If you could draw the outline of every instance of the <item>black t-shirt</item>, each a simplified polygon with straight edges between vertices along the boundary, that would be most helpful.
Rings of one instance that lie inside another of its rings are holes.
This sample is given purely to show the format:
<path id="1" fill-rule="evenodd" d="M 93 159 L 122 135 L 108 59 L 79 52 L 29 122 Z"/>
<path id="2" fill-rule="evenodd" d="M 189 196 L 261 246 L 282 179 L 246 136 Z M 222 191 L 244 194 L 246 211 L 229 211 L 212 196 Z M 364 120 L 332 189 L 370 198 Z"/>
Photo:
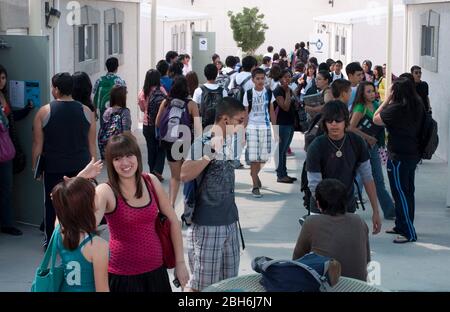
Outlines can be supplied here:
<path id="1" fill-rule="evenodd" d="M 291 90 L 289 88 L 289 92 L 291 92 L 291 101 L 290 110 L 287 112 L 280 107 L 279 106 L 277 117 L 277 125 L 294 125 L 295 104 L 295 100 L 294 95 L 293 95 Z M 273 92 L 275 99 L 280 96 L 284 98 L 286 98 L 286 93 L 284 89 L 280 86 L 278 86 Z M 274 108 L 276 112 L 277 110 L 278 104 L 276 100 L 274 103 Z"/>
<path id="2" fill-rule="evenodd" d="M 315 139 L 308 148 L 306 161 L 307 171 L 312 172 L 321 173 L 322 179 L 333 178 L 341 181 L 346 186 L 347 192 L 347 211 L 354 211 L 355 204 L 354 197 L 354 184 L 353 184 L 357 169 L 359 166 L 370 158 L 366 143 L 361 137 L 353 133 L 346 133 L 345 142 L 342 140 L 333 142 L 338 148 L 343 144 L 341 151 L 343 156 L 339 158 L 336 156 L 337 148 L 333 146 L 326 134 L 320 136 Z"/>
<path id="3" fill-rule="evenodd" d="M 420 158 L 419 147 L 419 139 L 424 115 L 424 111 L 423 107 L 417 107 L 415 111 L 409 111 L 407 107 L 397 103 L 391 103 L 384 108 L 380 114 L 381 119 L 386 126 L 388 133 L 388 145 L 387 145 L 390 156 L 395 160 Z"/>
<path id="4" fill-rule="evenodd" d="M 419 82 L 421 83 L 416 84 L 416 90 L 418 94 L 421 98 L 424 104 L 426 111 L 428 112 L 430 108 L 430 106 L 428 102 L 429 91 L 429 87 L 427 83 L 424 81 Z"/>

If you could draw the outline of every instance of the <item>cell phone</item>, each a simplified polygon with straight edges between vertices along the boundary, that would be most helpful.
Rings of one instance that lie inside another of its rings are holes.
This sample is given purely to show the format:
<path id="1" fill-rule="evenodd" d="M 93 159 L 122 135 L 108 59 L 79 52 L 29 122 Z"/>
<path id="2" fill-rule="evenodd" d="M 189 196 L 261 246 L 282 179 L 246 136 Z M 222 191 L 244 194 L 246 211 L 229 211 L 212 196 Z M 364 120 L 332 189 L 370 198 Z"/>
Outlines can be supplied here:
<path id="1" fill-rule="evenodd" d="M 178 279 L 179 278 L 175 278 L 172 283 L 173 283 L 173 285 L 177 288 L 179 288 L 181 285 Z"/>

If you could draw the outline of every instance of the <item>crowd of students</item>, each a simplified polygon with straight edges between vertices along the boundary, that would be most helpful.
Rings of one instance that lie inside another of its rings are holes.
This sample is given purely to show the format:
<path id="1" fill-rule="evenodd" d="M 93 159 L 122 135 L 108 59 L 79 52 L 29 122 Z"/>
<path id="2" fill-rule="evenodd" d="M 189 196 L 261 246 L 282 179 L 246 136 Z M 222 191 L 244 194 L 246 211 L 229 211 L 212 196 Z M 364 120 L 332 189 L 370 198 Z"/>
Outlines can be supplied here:
<path id="1" fill-rule="evenodd" d="M 191 72 L 189 55 L 179 55 L 173 51 L 146 73 L 144 85 L 138 96 L 138 105 L 143 114 L 143 135 L 146 139 L 148 172 L 144 173 L 142 153 L 131 131 L 131 119 L 126 98 L 126 82 L 117 75 L 118 60 L 112 57 L 106 61 L 107 73 L 93 85 L 86 73 L 59 73 L 52 78 L 52 94 L 55 100 L 39 109 L 33 124 L 33 169 L 44 159 L 43 181 L 45 194 L 45 215 L 43 225 L 46 248 L 53 234 L 67 275 L 78 274 L 81 278 L 66 278 L 62 291 L 171 291 L 167 270 L 163 265 L 162 248 L 154 226 L 159 212 L 167 216 L 171 224 L 171 236 L 176 257 L 175 276 L 182 286 L 197 292 L 225 278 L 237 276 L 239 268 L 239 215 L 235 197 L 235 169 L 242 168 L 241 155 L 245 151 L 245 161 L 249 165 L 253 197 L 262 198 L 260 172 L 273 154 L 275 158 L 277 182 L 292 184 L 298 179 L 287 175 L 287 158 L 295 130 L 305 133 L 306 158 L 301 183 L 308 215 L 302 219 L 302 229 L 293 255 L 294 259 L 312 251 L 334 258 L 341 262 L 344 276 L 365 280 L 370 253 L 367 225 L 355 213 L 360 197 L 357 190 L 365 188 L 372 208 L 372 234 L 381 232 L 380 204 L 385 219 L 395 220 L 395 227 L 386 231 L 398 235 L 394 243 L 416 242 L 417 236 L 414 227 L 414 173 L 420 158 L 419 136 L 421 120 L 431 111 L 428 95 L 428 85 L 420 79 L 420 67 L 414 66 L 409 75 L 404 74 L 394 81 L 390 93 L 386 94 L 384 67 L 375 66 L 368 60 L 346 64 L 344 77 L 343 62 L 330 60 L 320 65 L 301 42 L 289 56 L 283 48 L 277 55 L 270 46 L 260 65 L 254 56 L 225 58 L 225 68 L 216 53 L 212 57 L 212 63 L 205 66 L 203 74 L 207 82 L 199 86 L 199 73 Z M 0 164 L 2 188 L 1 232 L 20 236 L 11 219 L 12 161 Z M 184 201 L 194 198 L 195 212 L 188 223 L 187 246 L 191 278 L 184 260 L 181 227 L 174 210 L 180 185 L 184 182 Z M 5 95 L 6 71 L 0 66 L 1 123 L 11 130 L 13 116 Z M 97 145 L 107 168 L 108 181 L 95 187 L 88 181 L 98 176 L 103 164 L 97 160 Z M 162 188 L 165 157 L 168 161 L 171 175 L 168 195 Z M 383 160 L 386 153 L 386 129 L 389 136 L 387 147 L 387 169 L 392 197 L 386 188 L 383 173 Z M 106 221 L 110 234 L 109 244 L 97 236 L 97 226 Z M 101 123 L 97 136 L 96 119 Z"/>

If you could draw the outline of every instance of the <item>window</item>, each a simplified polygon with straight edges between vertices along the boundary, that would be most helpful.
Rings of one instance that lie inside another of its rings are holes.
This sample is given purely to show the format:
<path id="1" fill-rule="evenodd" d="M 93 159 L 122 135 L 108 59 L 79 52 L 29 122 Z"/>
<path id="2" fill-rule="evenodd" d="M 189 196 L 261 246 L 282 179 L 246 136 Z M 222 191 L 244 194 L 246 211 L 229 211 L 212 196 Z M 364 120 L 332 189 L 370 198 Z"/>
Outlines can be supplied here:
<path id="1" fill-rule="evenodd" d="M 421 28 L 420 65 L 424 68 L 433 72 L 438 72 L 438 58 L 439 36 L 440 15 L 436 12 L 429 10 L 429 11 L 421 15 Z"/>
<path id="2" fill-rule="evenodd" d="M 181 27 L 180 40 L 180 52 L 185 53 L 186 51 L 186 26 L 184 23 Z"/>
<path id="3" fill-rule="evenodd" d="M 172 29 L 172 50 L 178 52 L 178 38 L 179 34 L 178 33 L 178 27 L 176 26 L 175 25 Z"/>
<path id="4" fill-rule="evenodd" d="M 74 39 L 75 43 L 74 47 L 75 69 L 77 71 L 84 71 L 90 75 L 100 71 L 99 54 L 99 35 L 100 13 L 98 10 L 86 5 L 80 9 L 80 24 L 73 26 L 74 30 Z"/>
<path id="5" fill-rule="evenodd" d="M 335 38 L 335 52 L 339 52 L 339 43 L 340 39 L 339 35 L 336 35 Z"/>
<path id="6" fill-rule="evenodd" d="M 341 37 L 341 55 L 346 55 L 346 37 Z"/>
<path id="7" fill-rule="evenodd" d="M 123 64 L 124 58 L 123 59 L 124 49 L 124 38 L 123 34 L 124 30 L 124 13 L 120 10 L 114 8 L 105 11 L 105 22 L 104 20 L 105 28 L 105 57 L 106 59 L 112 56 L 119 58 L 119 64 Z"/>

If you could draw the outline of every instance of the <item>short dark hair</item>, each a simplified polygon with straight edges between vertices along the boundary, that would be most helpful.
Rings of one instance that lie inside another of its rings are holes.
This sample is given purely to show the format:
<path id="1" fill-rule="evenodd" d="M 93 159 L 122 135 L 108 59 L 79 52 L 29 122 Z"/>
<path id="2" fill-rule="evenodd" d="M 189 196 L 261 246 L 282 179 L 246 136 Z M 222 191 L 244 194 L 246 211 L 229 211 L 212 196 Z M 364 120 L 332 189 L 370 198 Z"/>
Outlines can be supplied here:
<path id="1" fill-rule="evenodd" d="M 334 64 L 337 63 L 332 59 L 330 58 L 326 60 L 326 63 L 328 66 L 329 67 Z"/>
<path id="2" fill-rule="evenodd" d="M 110 95 L 110 107 L 116 106 L 116 105 L 122 108 L 126 108 L 126 102 L 127 90 L 126 86 L 119 85 L 115 85 L 111 90 Z"/>
<path id="3" fill-rule="evenodd" d="M 271 57 L 267 56 L 263 57 L 262 63 L 265 64 L 269 64 L 271 60 Z"/>
<path id="4" fill-rule="evenodd" d="M 305 42 L 301 41 L 303 42 L 300 42 L 300 48 L 305 48 L 306 45 Z"/>
<path id="5" fill-rule="evenodd" d="M 413 66 L 412 66 L 410 71 L 411 73 L 412 75 L 414 71 L 417 70 L 421 70 L 421 67 L 416 65 L 415 65 Z"/>
<path id="6" fill-rule="evenodd" d="M 187 82 L 186 78 L 182 75 L 177 75 L 174 79 L 172 87 L 170 91 L 170 96 L 172 99 L 176 99 L 185 100 L 188 96 L 189 94 Z"/>
<path id="7" fill-rule="evenodd" d="M 324 79 L 328 81 L 328 85 L 329 84 L 332 82 L 332 78 L 329 71 L 327 70 L 319 70 L 318 74 L 320 74 Z"/>
<path id="8" fill-rule="evenodd" d="M 281 49 L 280 50 L 279 54 L 281 58 L 287 57 L 287 53 L 285 49 L 283 48 Z"/>
<path id="9" fill-rule="evenodd" d="M 329 71 L 329 65 L 326 63 L 323 62 L 319 64 L 318 71 Z"/>
<path id="10" fill-rule="evenodd" d="M 281 67 L 276 64 L 272 66 L 269 73 L 269 77 L 273 79 L 276 83 L 280 79 L 282 70 Z"/>
<path id="11" fill-rule="evenodd" d="M 400 75 L 399 78 L 406 78 L 412 81 L 413 82 L 415 82 L 414 77 L 411 73 L 404 73 Z"/>
<path id="12" fill-rule="evenodd" d="M 279 60 L 280 59 L 280 55 L 278 53 L 274 53 L 273 56 L 272 60 L 275 61 Z"/>
<path id="13" fill-rule="evenodd" d="M 174 77 L 179 75 L 183 75 L 183 70 L 184 66 L 181 62 L 177 61 L 173 63 L 169 66 L 169 76 Z"/>
<path id="14" fill-rule="evenodd" d="M 151 88 L 154 87 L 160 87 L 160 83 L 161 75 L 159 71 L 154 69 L 151 69 L 147 71 L 145 78 L 143 89 L 144 96 L 147 98 L 150 94 Z"/>
<path id="15" fill-rule="evenodd" d="M 73 82 L 73 77 L 67 72 L 62 72 L 64 73 L 59 73 L 53 76 L 52 79 L 52 87 L 57 88 L 62 95 L 70 96 L 73 92 L 74 83 Z"/>
<path id="16" fill-rule="evenodd" d="M 228 58 L 225 59 L 225 63 L 227 67 L 232 68 L 234 68 L 236 65 L 238 61 L 237 60 L 235 56 L 230 56 L 232 55 L 226 57 Z"/>
<path id="17" fill-rule="evenodd" d="M 228 116 L 232 118 L 233 117 L 239 113 L 245 111 L 245 108 L 241 102 L 236 99 L 232 97 L 224 97 L 220 103 L 216 106 L 216 117 L 215 121 L 218 122 L 224 115 Z"/>
<path id="18" fill-rule="evenodd" d="M 272 53 L 274 48 L 272 47 L 274 46 L 268 46 L 267 49 L 268 52 L 271 53 Z"/>
<path id="19" fill-rule="evenodd" d="M 349 75 L 354 75 L 356 72 L 361 71 L 362 73 L 363 69 L 359 62 L 352 62 L 348 64 L 345 69 L 348 76 Z"/>
<path id="20" fill-rule="evenodd" d="M 207 80 L 210 81 L 214 80 L 216 79 L 218 74 L 218 70 L 215 64 L 207 64 L 204 69 L 204 74 Z"/>
<path id="21" fill-rule="evenodd" d="M 186 55 L 184 54 L 180 54 L 178 57 L 178 61 L 183 62 L 183 61 L 186 57 Z"/>
<path id="22" fill-rule="evenodd" d="M 295 49 L 299 49 L 300 47 L 300 43 L 296 43 L 295 45 Z"/>
<path id="23" fill-rule="evenodd" d="M 94 105 L 93 105 L 91 96 L 93 87 L 89 76 L 84 72 L 77 71 L 72 75 L 73 79 L 73 86 L 72 95 L 73 99 L 80 102 L 91 109 L 91 111 L 95 111 Z"/>
<path id="24" fill-rule="evenodd" d="M 297 70 L 304 71 L 306 66 L 305 65 L 303 62 L 299 61 L 295 64 L 295 70 Z"/>
<path id="25" fill-rule="evenodd" d="M 255 57 L 250 55 L 244 57 L 242 61 L 242 67 L 244 71 L 249 72 L 253 69 L 253 67 L 257 65 L 257 61 Z"/>
<path id="26" fill-rule="evenodd" d="M 165 58 L 166 62 L 170 64 L 172 61 L 174 59 L 178 57 L 178 53 L 175 51 L 168 51 L 166 54 Z"/>
<path id="27" fill-rule="evenodd" d="M 332 94 L 334 98 L 338 98 L 343 94 L 341 93 L 348 91 L 350 88 L 351 90 L 351 82 L 345 79 L 336 79 L 336 80 L 332 82 L 331 87 Z"/>
<path id="28" fill-rule="evenodd" d="M 215 52 L 212 56 L 212 60 L 214 64 L 218 58 L 219 58 L 221 57 L 217 54 Z"/>
<path id="29" fill-rule="evenodd" d="M 255 68 L 252 72 L 252 78 L 253 80 L 256 76 L 257 75 L 259 74 L 265 76 L 266 73 L 265 73 L 264 69 L 257 67 L 259 68 Z"/>
<path id="30" fill-rule="evenodd" d="M 157 63 L 156 68 L 159 72 L 160 72 L 161 76 L 166 76 L 168 72 L 169 66 L 169 65 L 165 60 L 161 60 Z"/>
<path id="31" fill-rule="evenodd" d="M 111 57 L 107 59 L 105 64 L 108 71 L 109 72 L 114 72 L 118 69 L 119 65 L 119 60 L 115 57 Z"/>
<path id="32" fill-rule="evenodd" d="M 336 179 L 324 179 L 317 185 L 315 195 L 318 202 L 319 206 L 322 210 L 323 214 L 334 216 L 341 214 L 345 214 L 346 212 L 347 193 L 345 185 L 340 181 Z"/>
<path id="33" fill-rule="evenodd" d="M 340 60 L 338 60 L 334 63 L 339 64 L 342 66 L 343 66 L 343 62 Z"/>
<path id="34" fill-rule="evenodd" d="M 331 120 L 340 119 L 344 119 L 346 128 L 348 127 L 349 123 L 349 114 L 348 107 L 346 104 L 339 100 L 334 100 L 325 104 L 322 110 L 322 114 L 321 123 L 322 128 L 325 133 L 328 133 L 328 130 L 326 126 L 326 122 Z"/>
<path id="35" fill-rule="evenodd" d="M 313 63 L 317 68 L 319 66 L 318 61 L 316 57 L 310 57 L 308 61 L 309 63 Z"/>

